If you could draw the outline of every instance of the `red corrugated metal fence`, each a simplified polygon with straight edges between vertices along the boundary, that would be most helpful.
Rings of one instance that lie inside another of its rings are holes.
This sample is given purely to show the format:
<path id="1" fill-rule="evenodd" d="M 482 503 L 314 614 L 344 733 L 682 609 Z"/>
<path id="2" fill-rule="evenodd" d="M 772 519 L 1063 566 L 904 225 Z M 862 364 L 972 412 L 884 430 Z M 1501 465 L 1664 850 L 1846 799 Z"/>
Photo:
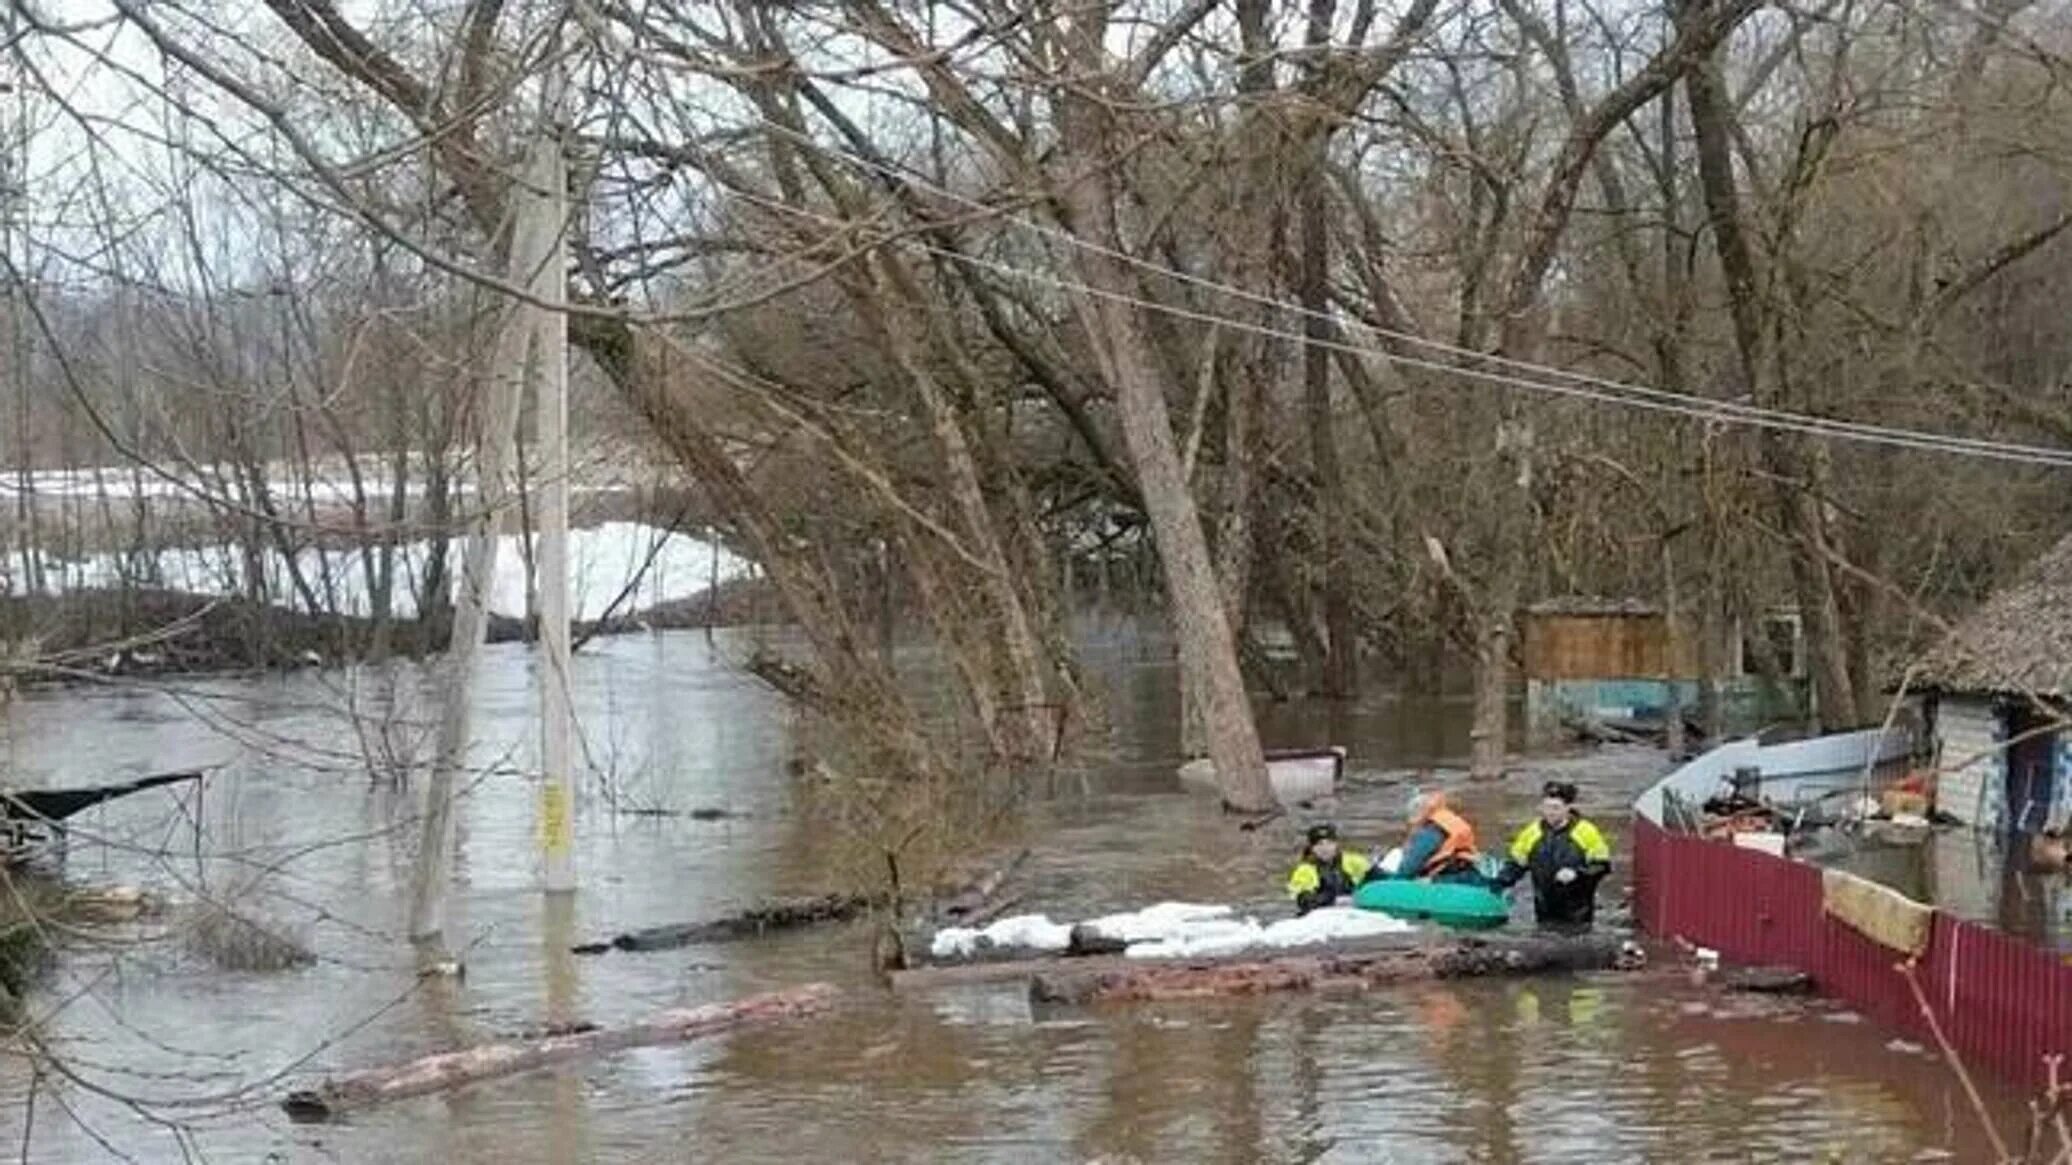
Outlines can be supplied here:
<path id="1" fill-rule="evenodd" d="M 1824 913 L 1821 872 L 1816 866 L 1665 830 L 1636 817 L 1634 838 L 1637 917 L 1645 929 L 1662 936 L 1679 936 L 1720 951 L 1728 961 L 1790 966 L 1814 977 L 1823 990 L 1879 1022 L 1925 1036 L 1926 1026 L 1911 990 L 1897 966 L 1903 956 L 1872 941 Z M 2047 1053 L 2072 1056 L 2072 964 L 2035 944 L 1936 911 L 1929 951 L 1914 969 L 1941 1026 L 1968 1062 L 2026 1086 L 2042 1086 Z"/>

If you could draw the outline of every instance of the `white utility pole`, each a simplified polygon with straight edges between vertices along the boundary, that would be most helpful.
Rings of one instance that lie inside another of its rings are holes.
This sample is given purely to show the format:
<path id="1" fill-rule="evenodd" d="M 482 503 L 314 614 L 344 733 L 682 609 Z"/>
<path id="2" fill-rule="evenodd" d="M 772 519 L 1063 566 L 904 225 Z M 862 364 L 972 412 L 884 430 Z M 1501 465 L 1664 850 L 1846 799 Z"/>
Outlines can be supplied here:
<path id="1" fill-rule="evenodd" d="M 527 307 L 535 317 L 536 356 L 541 374 L 535 399 L 539 450 L 539 548 L 537 558 L 540 600 L 542 744 L 543 779 L 540 807 L 540 832 L 547 892 L 566 893 L 576 888 L 572 841 L 573 776 L 572 737 L 574 716 L 569 681 L 571 651 L 569 597 L 568 522 L 569 473 L 567 374 L 567 317 L 564 309 L 567 208 L 565 156 L 558 131 L 536 149 L 528 185 L 554 242 L 548 260 L 531 273 L 530 289 L 537 302 Z"/>

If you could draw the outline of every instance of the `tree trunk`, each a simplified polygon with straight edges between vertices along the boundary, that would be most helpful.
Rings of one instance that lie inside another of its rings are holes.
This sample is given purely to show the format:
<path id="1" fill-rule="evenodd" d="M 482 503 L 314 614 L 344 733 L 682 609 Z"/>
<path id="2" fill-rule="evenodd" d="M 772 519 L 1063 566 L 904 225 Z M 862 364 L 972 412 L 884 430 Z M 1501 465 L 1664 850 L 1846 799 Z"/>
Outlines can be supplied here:
<path id="1" fill-rule="evenodd" d="M 1120 262 L 1105 252 L 1084 250 L 1075 259 L 1092 293 L 1078 293 L 1074 300 L 1095 355 L 1114 392 L 1117 410 L 1163 565 L 1169 611 L 1178 641 L 1181 669 L 1198 683 L 1209 750 L 1226 806 L 1241 812 L 1265 812 L 1276 806 L 1238 662 L 1235 636 L 1195 503 L 1185 478 L 1154 356 L 1133 311 L 1114 297 L 1134 295 L 1133 282 Z M 1065 137 L 1087 174 L 1059 191 L 1071 228 L 1100 247 L 1119 252 L 1121 243 L 1106 175 L 1113 160 L 1107 150 L 1090 146 L 1106 137 L 1099 120 L 1108 113 L 1077 95 L 1063 100 Z M 1080 57 L 1097 68 L 1103 45 L 1084 28 L 1077 28 Z"/>
<path id="2" fill-rule="evenodd" d="M 1727 641 L 1724 613 L 1724 597 L 1718 575 L 1724 566 L 1719 551 L 1718 516 L 1714 513 L 1708 499 L 1706 516 L 1706 576 L 1700 600 L 1700 720 L 1708 742 L 1718 742 L 1724 737 L 1726 717 L 1723 688 L 1733 656 Z"/>
<path id="3" fill-rule="evenodd" d="M 1611 969 L 1620 962 L 1622 942 L 1610 934 L 1588 934 L 1565 938 L 1543 937 L 1459 940 L 1437 945 L 1389 946 L 1324 953 L 1301 953 L 1247 960 L 1132 960 L 1122 965 L 1080 969 L 1067 965 L 1035 974 L 1029 993 L 1034 1002 L 1073 1005 L 1215 998 L 1291 990 L 1363 989 L 1398 982 Z"/>
<path id="4" fill-rule="evenodd" d="M 465 765 L 470 736 L 474 666 L 483 641 L 498 542 L 497 533 L 515 441 L 528 336 L 525 312 L 515 307 L 504 314 L 501 337 L 494 347 L 491 375 L 481 382 L 486 389 L 477 454 L 477 489 L 469 504 L 474 510 L 465 539 L 459 594 L 455 595 L 451 631 L 441 664 L 438 688 L 444 701 L 436 737 L 432 771 L 427 785 L 411 899 L 410 936 L 431 951 L 443 936 L 445 896 L 454 840 L 453 803 L 455 780 Z M 513 269 L 519 269 L 518 259 L 539 243 L 534 235 L 522 232 L 513 247 Z"/>
<path id="5" fill-rule="evenodd" d="M 1506 399 L 1497 431 L 1498 495 L 1491 499 L 1498 523 L 1491 552 L 1496 563 L 1478 614 L 1470 777 L 1490 780 L 1504 775 L 1509 728 L 1510 656 L 1516 616 L 1529 563 L 1531 512 L 1532 439 L 1516 402 Z"/>
<path id="6" fill-rule="evenodd" d="M 827 984 L 812 984 L 735 1001 L 661 1011 L 633 1024 L 616 1028 L 588 1027 L 533 1039 L 485 1045 L 326 1079 L 310 1088 L 289 1093 L 280 1106 L 296 1121 L 324 1121 L 344 1112 L 452 1089 L 485 1080 L 632 1048 L 684 1042 L 750 1024 L 801 1018 L 828 1010 L 837 992 Z"/>
<path id="7" fill-rule="evenodd" d="M 1344 531 L 1347 520 L 1345 481 L 1339 457 L 1330 396 L 1330 351 L 1324 346 L 1331 338 L 1328 286 L 1328 228 L 1321 146 L 1303 193 L 1301 213 L 1302 227 L 1301 298 L 1305 311 L 1304 384 L 1317 493 L 1317 515 L 1326 635 L 1321 692 L 1329 699 L 1349 699 L 1357 694 L 1358 647 L 1344 563 Z"/>
<path id="8" fill-rule="evenodd" d="M 1856 726 L 1858 710 L 1850 673 L 1840 602 L 1829 560 L 1828 531 L 1822 504 L 1814 489 L 1815 483 L 1790 480 L 1791 471 L 1810 471 L 1818 454 L 1804 454 L 1801 441 L 1767 433 L 1763 438 L 1766 466 L 1774 477 L 1778 505 L 1788 520 L 1785 527 L 1792 537 L 1791 566 L 1805 644 L 1805 664 L 1813 680 L 1816 720 L 1823 731 L 1836 732 Z"/>
<path id="9" fill-rule="evenodd" d="M 1004 688 L 999 710 L 1003 758 L 1014 766 L 1026 765 L 1047 758 L 1051 734 L 1046 730 L 1050 700 L 1044 679 L 1043 654 L 1027 610 L 1015 583 L 962 421 L 940 382 L 925 366 L 917 342 L 902 317 L 910 308 L 895 298 L 888 311 L 877 312 L 894 355 L 922 403 L 963 533 L 981 564 L 977 588 L 991 617 L 980 625 L 991 629 L 1004 658 L 998 662 Z M 901 284 L 908 282 L 896 274 L 886 282 Z"/>
<path id="10" fill-rule="evenodd" d="M 1783 403 L 1772 336 L 1772 315 L 1758 275 L 1755 252 L 1743 217 L 1731 161 L 1732 107 L 1720 70 L 1721 47 L 1714 45 L 1685 75 L 1699 166 L 1699 176 L 1725 281 L 1745 391 L 1759 405 L 1775 407 Z M 1758 452 L 1773 482 L 1773 496 L 1781 527 L 1793 541 L 1791 568 L 1822 728 L 1832 731 L 1855 722 L 1856 708 L 1842 637 L 1834 581 L 1828 566 L 1826 525 L 1820 498 L 1819 457 L 1808 452 L 1804 439 L 1767 430 L 1758 437 Z M 1678 8 L 1679 22 L 1694 16 L 1695 4 Z"/>
<path id="11" fill-rule="evenodd" d="M 1668 652 L 1666 675 L 1667 696 L 1665 702 L 1665 747 L 1672 757 L 1681 756 L 1685 749 L 1684 707 L 1680 687 L 1683 671 L 1680 665 L 1682 654 L 1678 648 L 1686 632 L 1673 553 L 1666 535 L 1660 546 Z"/>

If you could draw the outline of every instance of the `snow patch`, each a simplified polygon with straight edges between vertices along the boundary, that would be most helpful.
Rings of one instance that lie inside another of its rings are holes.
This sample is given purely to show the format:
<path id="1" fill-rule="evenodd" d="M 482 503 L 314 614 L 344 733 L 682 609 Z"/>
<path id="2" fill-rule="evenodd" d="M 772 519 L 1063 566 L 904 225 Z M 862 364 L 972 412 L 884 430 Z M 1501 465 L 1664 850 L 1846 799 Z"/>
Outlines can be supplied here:
<path id="1" fill-rule="evenodd" d="M 571 617 L 580 621 L 601 618 L 623 592 L 629 592 L 614 613 L 622 615 L 703 592 L 715 575 L 722 582 L 746 576 L 750 565 L 724 549 L 693 537 L 637 522 L 614 521 L 569 530 Z M 248 594 L 246 574 L 250 565 L 241 547 L 224 545 L 140 552 L 95 554 L 76 561 L 38 550 L 34 572 L 21 550 L 0 551 L 0 595 L 23 590 L 27 579 L 40 576 L 47 593 L 147 584 L 203 595 Z M 347 615 L 372 616 L 374 588 L 368 560 L 356 549 L 306 547 L 296 552 L 292 565 L 316 595 L 320 614 L 332 609 Z M 526 613 L 525 555 L 518 536 L 499 535 L 488 605 L 493 613 L 520 618 Z M 413 542 L 396 547 L 391 602 L 394 617 L 415 618 L 415 593 L 431 562 L 431 542 Z M 291 583 L 290 561 L 272 549 L 258 557 L 266 591 L 287 605 L 305 606 Z M 465 540 L 455 538 L 447 547 L 448 578 L 458 577 Z"/>

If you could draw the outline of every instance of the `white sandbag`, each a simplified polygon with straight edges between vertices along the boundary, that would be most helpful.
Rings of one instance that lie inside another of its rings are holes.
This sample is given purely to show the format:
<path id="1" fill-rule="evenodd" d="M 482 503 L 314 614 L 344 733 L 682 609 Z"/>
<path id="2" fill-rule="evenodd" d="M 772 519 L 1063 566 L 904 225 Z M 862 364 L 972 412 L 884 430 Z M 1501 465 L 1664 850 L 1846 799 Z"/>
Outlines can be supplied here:
<path id="1" fill-rule="evenodd" d="M 930 945 L 931 956 L 940 959 L 966 958 L 985 950 L 1005 949 L 1037 952 L 1065 950 L 1069 944 L 1071 925 L 1052 922 L 1046 915 L 1014 915 L 1000 919 L 983 928 L 944 928 L 935 934 Z"/>
<path id="2" fill-rule="evenodd" d="M 1173 902 L 1163 902 L 1136 911 L 1106 915 L 1088 921 L 1084 925 L 1101 936 L 1127 943 L 1157 940 L 1184 932 L 1190 926 L 1208 920 L 1229 918 L 1233 911 L 1229 905 L 1210 905 Z"/>

